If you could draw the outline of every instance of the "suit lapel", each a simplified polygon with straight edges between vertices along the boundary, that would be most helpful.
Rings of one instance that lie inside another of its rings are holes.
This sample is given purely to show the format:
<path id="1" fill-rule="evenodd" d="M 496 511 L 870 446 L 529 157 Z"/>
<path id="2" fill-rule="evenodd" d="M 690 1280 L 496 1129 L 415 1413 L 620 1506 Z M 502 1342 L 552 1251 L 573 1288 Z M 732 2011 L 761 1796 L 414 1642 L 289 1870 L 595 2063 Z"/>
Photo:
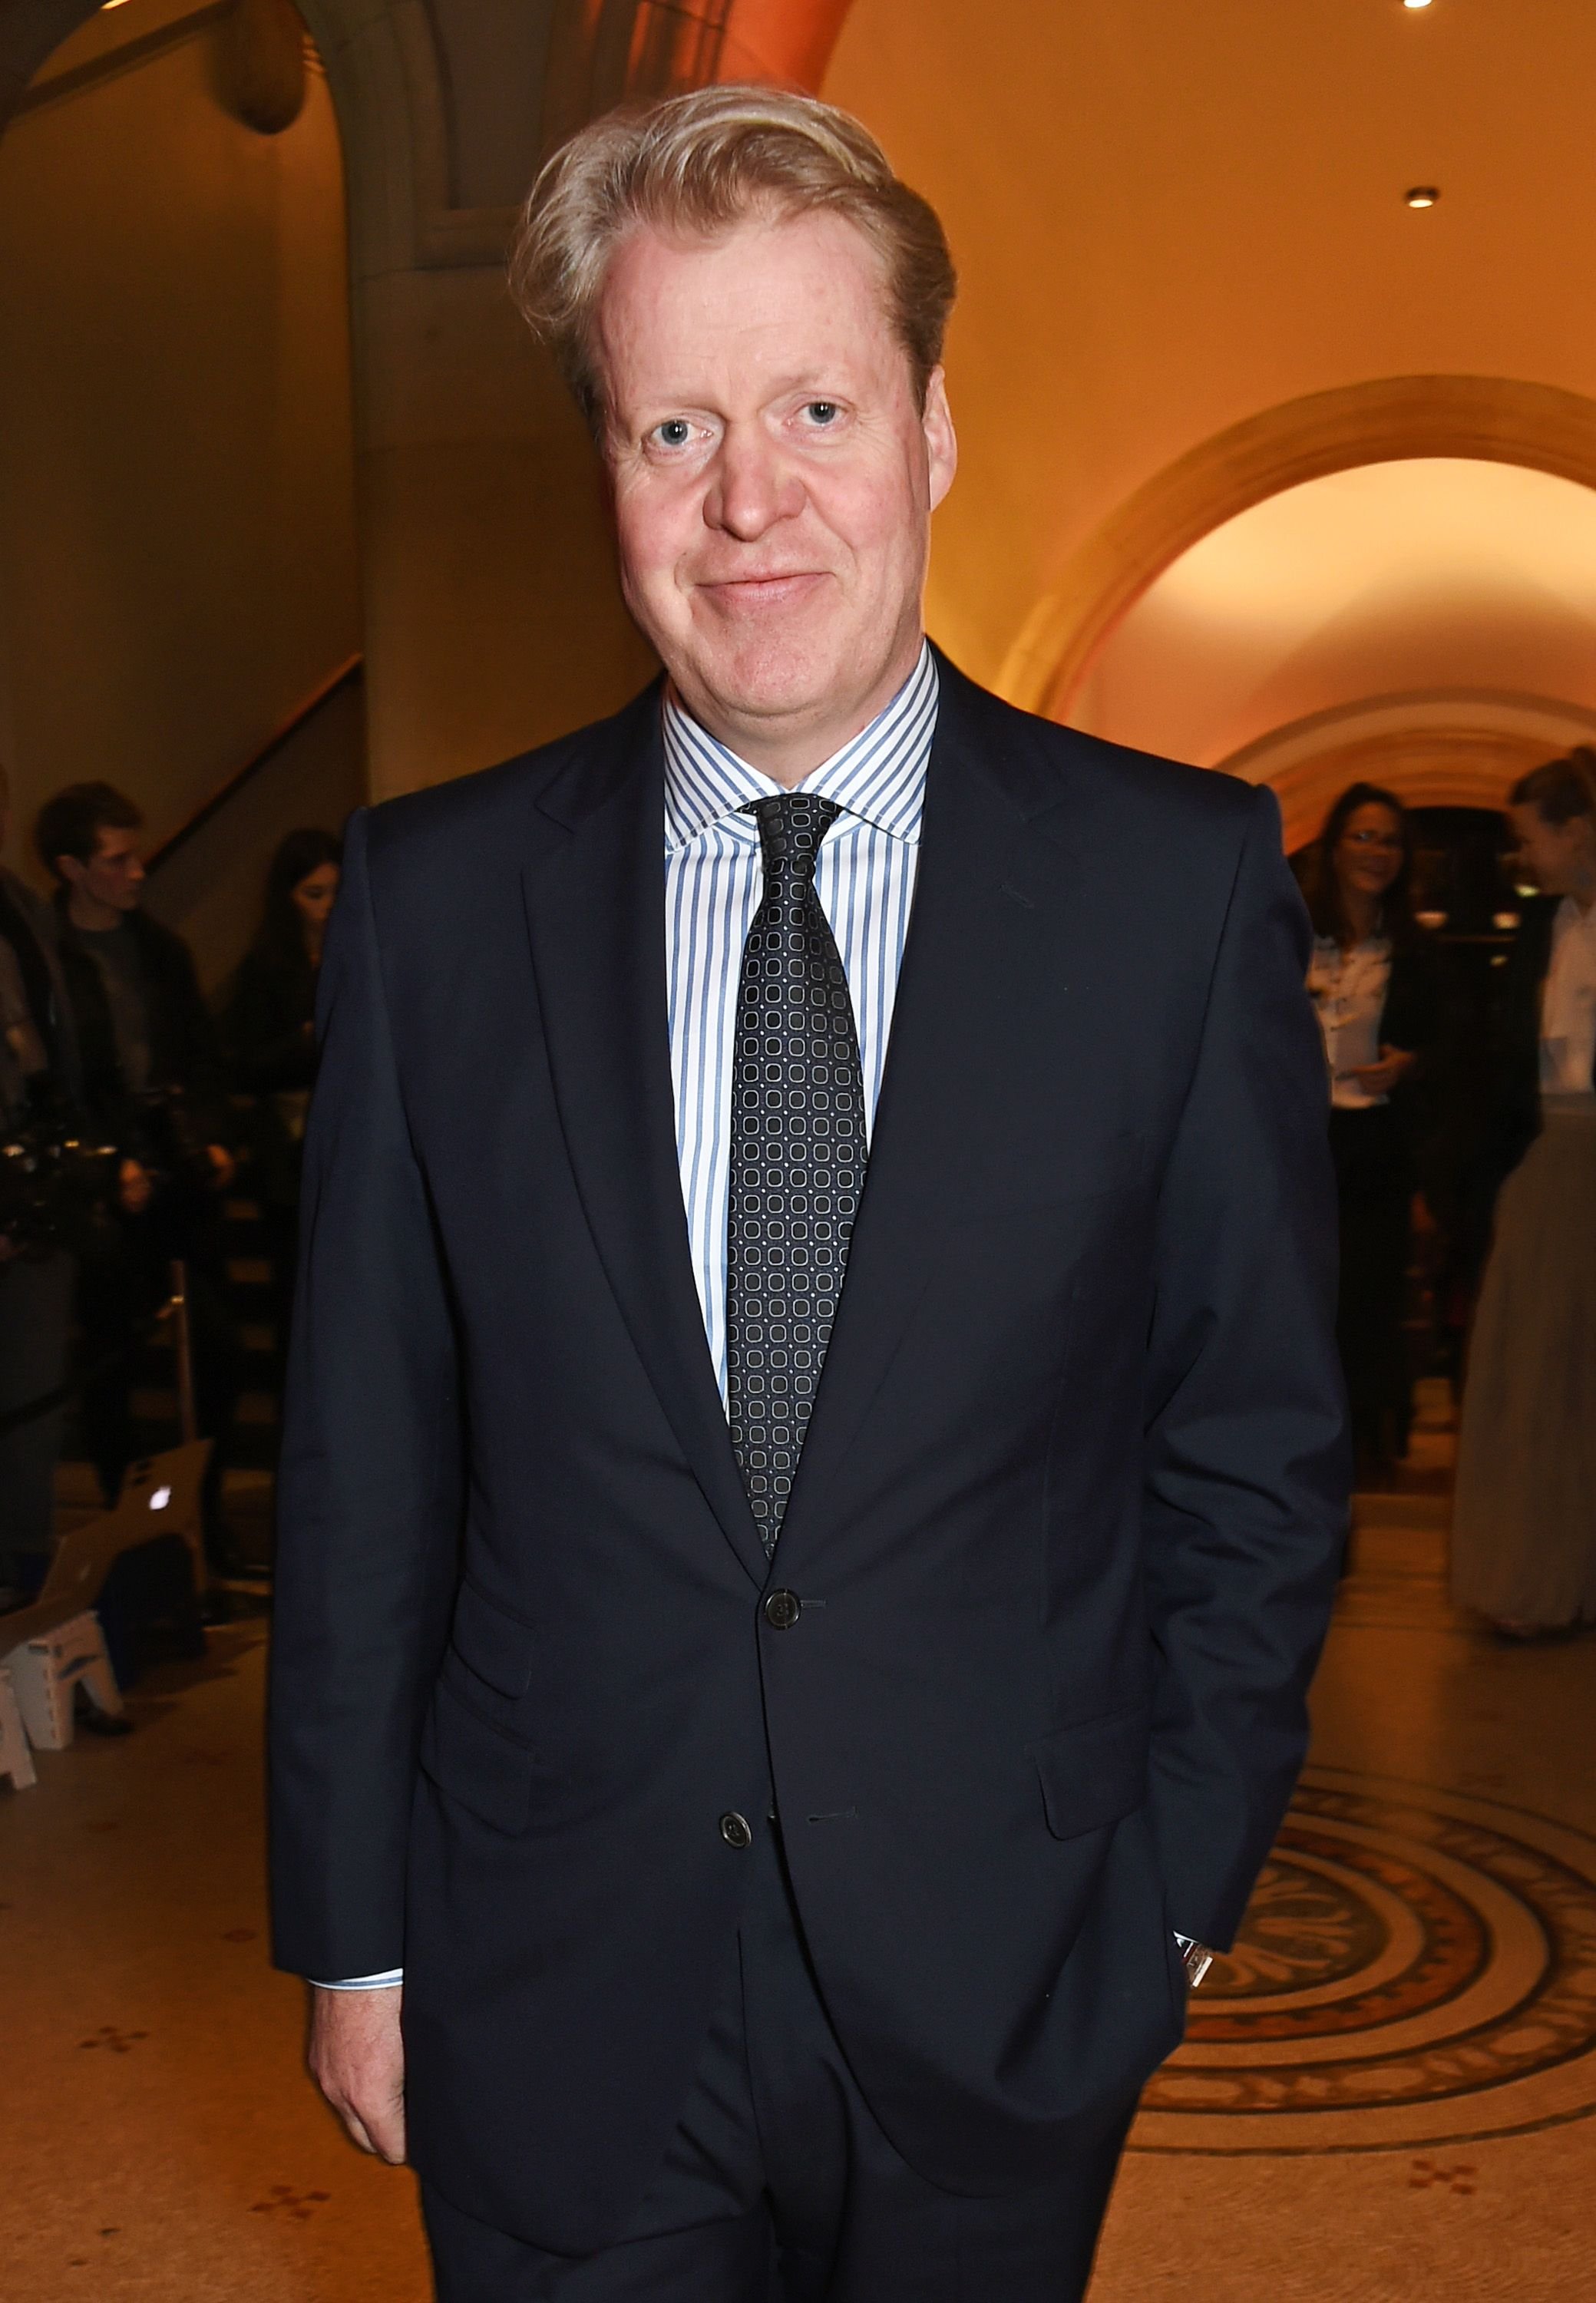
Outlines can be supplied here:
<path id="1" fill-rule="evenodd" d="M 663 761 L 657 688 L 619 721 L 612 755 L 554 781 L 538 804 L 567 833 L 552 856 L 531 856 L 522 874 L 528 924 L 560 1117 L 580 1196 L 611 1287 L 664 1411 L 734 1551 L 757 1583 L 765 1582 L 766 1562 L 744 1494 L 709 1354 L 693 1270 L 680 1179 L 666 1006 Z"/>
<path id="2" fill-rule="evenodd" d="M 1009 1066 L 1026 1061 L 1036 1024 L 1024 996 L 1045 953 L 1058 968 L 1060 910 L 1069 915 L 1068 882 L 1087 866 L 1053 838 L 1062 792 L 1059 777 L 1015 747 L 1014 731 L 1025 724 L 967 682 L 940 656 L 941 703 L 927 782 L 916 882 L 864 1194 L 838 1315 L 781 1541 L 789 1560 L 823 1514 L 843 1459 L 864 1423 L 931 1277 L 937 1239 L 967 1211 L 969 1193 L 986 1168 Z M 1047 815 L 1047 834 L 1028 820 Z"/>

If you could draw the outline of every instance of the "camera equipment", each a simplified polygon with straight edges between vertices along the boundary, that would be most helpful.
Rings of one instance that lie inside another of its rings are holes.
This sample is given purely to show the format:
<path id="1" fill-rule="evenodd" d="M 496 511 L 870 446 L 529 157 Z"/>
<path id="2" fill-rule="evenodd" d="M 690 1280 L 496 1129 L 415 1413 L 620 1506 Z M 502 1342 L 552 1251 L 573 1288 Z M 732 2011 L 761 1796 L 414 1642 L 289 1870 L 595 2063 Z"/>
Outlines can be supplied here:
<path id="1" fill-rule="evenodd" d="M 88 1142 L 65 1118 L 43 1117 L 12 1126 L 0 1138 L 0 1234 L 14 1253 L 42 1254 L 56 1248 L 79 1254 L 94 1243 L 106 1226 L 116 1180 L 117 1157 L 114 1148 Z"/>

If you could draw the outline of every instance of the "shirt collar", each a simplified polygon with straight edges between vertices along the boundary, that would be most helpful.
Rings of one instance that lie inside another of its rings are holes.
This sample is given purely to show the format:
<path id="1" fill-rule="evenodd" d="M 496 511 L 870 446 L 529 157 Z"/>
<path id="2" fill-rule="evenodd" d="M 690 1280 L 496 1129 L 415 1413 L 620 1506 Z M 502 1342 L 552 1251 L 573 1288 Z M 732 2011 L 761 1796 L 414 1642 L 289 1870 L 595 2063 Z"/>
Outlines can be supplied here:
<path id="1" fill-rule="evenodd" d="M 832 799 L 844 811 L 911 845 L 918 843 L 927 766 L 937 719 L 939 683 L 934 657 L 925 643 L 914 671 L 890 703 L 866 728 L 804 779 L 798 789 Z M 678 850 L 712 824 L 735 814 L 751 801 L 780 795 L 783 788 L 743 760 L 691 717 L 667 685 L 663 709 L 666 850 Z"/>

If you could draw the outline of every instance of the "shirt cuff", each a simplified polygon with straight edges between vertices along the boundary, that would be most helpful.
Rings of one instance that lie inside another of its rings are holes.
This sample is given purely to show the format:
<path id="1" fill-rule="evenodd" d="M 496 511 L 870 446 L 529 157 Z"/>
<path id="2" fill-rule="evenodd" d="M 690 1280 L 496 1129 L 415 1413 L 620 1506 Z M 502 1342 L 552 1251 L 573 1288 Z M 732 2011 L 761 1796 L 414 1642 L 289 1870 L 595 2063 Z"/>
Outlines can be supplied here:
<path id="1" fill-rule="evenodd" d="M 401 1987 L 403 1979 L 403 1969 L 394 1969 L 362 1978 L 331 1981 L 310 1978 L 317 1988 L 338 1991 L 393 1988 Z"/>

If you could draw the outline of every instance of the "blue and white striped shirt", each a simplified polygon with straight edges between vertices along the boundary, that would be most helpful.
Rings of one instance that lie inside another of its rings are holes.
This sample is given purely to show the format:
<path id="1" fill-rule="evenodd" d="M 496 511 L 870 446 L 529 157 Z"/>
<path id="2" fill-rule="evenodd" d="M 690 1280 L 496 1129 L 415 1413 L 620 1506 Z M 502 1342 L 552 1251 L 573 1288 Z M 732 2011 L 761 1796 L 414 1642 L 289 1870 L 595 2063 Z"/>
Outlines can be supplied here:
<path id="1" fill-rule="evenodd" d="M 732 1075 L 742 954 L 764 887 L 757 823 L 741 810 L 783 789 L 705 730 L 668 693 L 663 710 L 667 999 L 680 1172 L 692 1257 L 711 1352 L 723 1399 L 726 1395 L 725 1305 Z M 872 723 L 796 788 L 833 800 L 842 812 L 826 832 L 815 870 L 815 891 L 835 937 L 851 991 L 863 1069 L 866 1130 L 873 1128 L 916 880 L 925 777 L 937 716 L 939 676 L 927 645 L 908 680 Z"/>
<path id="2" fill-rule="evenodd" d="M 757 824 L 740 809 L 784 789 L 740 759 L 690 717 L 668 691 L 663 711 L 667 1000 L 680 1171 L 695 1273 L 722 1400 L 726 1396 L 725 1308 L 732 1066 L 743 949 L 764 886 Z M 916 668 L 895 697 L 866 729 L 807 776 L 797 789 L 830 797 L 843 811 L 826 833 L 818 860 L 815 886 L 838 945 L 852 996 L 864 1076 L 866 1131 L 873 1128 L 916 879 L 925 779 L 937 715 L 938 678 L 930 646 L 924 646 Z M 399 1987 L 402 1970 L 323 1986 L 340 1990 Z"/>

